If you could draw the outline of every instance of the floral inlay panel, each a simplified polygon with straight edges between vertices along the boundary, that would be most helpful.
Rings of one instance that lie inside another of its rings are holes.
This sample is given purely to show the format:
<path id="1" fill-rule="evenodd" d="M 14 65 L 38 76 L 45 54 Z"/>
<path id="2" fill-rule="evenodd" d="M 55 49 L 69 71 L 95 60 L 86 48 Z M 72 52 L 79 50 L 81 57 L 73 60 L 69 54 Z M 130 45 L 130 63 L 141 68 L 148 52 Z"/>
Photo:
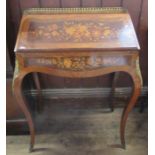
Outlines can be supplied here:
<path id="1" fill-rule="evenodd" d="M 79 71 L 82 70 L 90 70 L 104 67 L 113 66 L 123 66 L 129 64 L 129 57 L 125 57 L 121 56 L 117 57 L 111 56 L 112 57 L 100 56 L 91 56 L 93 57 L 88 56 L 85 56 L 81 57 L 60 57 L 42 58 L 31 58 L 27 59 L 26 64 L 27 66 L 31 66 L 35 65 L 40 66 L 45 66 L 50 67 L 50 66 L 58 69 L 69 70 Z"/>
<path id="2" fill-rule="evenodd" d="M 120 20 L 114 21 L 109 21 L 105 23 L 104 21 L 78 21 L 58 21 L 50 22 L 52 21 L 47 22 L 43 21 L 45 22 L 34 21 L 30 22 L 28 33 L 28 41 L 37 42 L 75 42 L 73 43 L 80 42 L 98 42 L 110 39 L 115 39 L 119 37 L 118 34 L 118 30 L 120 30 L 120 23 L 122 22 L 121 19 Z M 113 24 L 115 24 L 116 25 L 114 29 Z"/>

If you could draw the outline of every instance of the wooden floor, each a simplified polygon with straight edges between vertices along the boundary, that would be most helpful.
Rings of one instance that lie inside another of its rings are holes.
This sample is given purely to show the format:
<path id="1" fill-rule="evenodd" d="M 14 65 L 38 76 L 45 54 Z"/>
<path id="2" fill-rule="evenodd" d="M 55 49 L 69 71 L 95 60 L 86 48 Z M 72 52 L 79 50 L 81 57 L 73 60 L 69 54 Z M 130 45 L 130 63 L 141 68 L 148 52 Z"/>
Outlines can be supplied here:
<path id="1" fill-rule="evenodd" d="M 131 113 L 128 120 L 126 133 L 127 149 L 123 150 L 118 148 L 112 148 L 108 145 L 115 144 L 120 144 L 119 135 L 119 123 L 122 111 L 122 108 L 116 108 L 114 112 L 104 112 L 109 109 L 102 108 L 102 104 L 99 103 L 80 105 L 77 100 L 77 104 L 70 102 L 66 102 L 66 104 L 58 103 L 54 104 L 50 102 L 45 106 L 43 111 L 39 115 L 37 112 L 35 119 L 37 132 L 35 150 L 32 154 L 37 155 L 147 155 L 147 108 L 143 113 L 139 113 L 139 109 L 135 108 Z M 7 136 L 7 155 L 28 155 L 28 148 L 29 136 Z"/>

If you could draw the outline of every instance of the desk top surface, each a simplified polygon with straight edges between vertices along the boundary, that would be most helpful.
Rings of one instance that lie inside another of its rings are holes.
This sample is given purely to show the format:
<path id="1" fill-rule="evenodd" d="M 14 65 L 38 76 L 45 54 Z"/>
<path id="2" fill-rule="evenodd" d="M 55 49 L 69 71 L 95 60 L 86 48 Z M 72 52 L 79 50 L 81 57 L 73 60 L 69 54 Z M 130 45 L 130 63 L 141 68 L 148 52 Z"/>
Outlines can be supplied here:
<path id="1" fill-rule="evenodd" d="M 34 51 L 50 51 L 57 50 L 61 51 L 66 50 L 112 50 L 139 50 L 139 45 L 133 25 L 130 17 L 126 10 L 119 8 L 84 8 L 60 9 L 54 8 L 56 9 L 30 9 L 25 11 L 22 19 L 19 31 L 15 48 L 15 52 Z"/>

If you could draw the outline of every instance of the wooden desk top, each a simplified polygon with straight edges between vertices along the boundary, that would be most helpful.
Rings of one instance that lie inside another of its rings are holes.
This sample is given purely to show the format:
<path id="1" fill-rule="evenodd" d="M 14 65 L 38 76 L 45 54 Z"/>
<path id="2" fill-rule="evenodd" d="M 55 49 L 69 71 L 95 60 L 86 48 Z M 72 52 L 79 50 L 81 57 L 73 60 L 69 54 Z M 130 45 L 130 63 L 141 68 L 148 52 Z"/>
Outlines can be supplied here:
<path id="1" fill-rule="evenodd" d="M 56 9 L 30 9 L 25 11 L 21 23 L 19 33 L 17 39 L 15 50 L 16 52 L 33 51 L 50 51 L 57 50 L 61 51 L 68 50 L 100 50 L 104 51 L 111 50 L 139 50 L 139 45 L 132 22 L 130 17 L 127 11 L 121 8 L 74 8 L 70 9 L 66 8 L 60 9 L 54 8 Z"/>

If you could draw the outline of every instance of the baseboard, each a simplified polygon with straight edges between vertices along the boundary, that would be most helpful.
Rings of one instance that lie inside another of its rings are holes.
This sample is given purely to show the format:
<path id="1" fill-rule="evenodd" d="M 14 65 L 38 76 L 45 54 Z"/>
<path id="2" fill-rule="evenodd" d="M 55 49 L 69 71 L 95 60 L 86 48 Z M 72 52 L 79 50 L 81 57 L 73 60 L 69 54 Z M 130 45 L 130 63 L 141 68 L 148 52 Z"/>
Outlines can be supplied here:
<path id="1" fill-rule="evenodd" d="M 6 134 L 9 135 L 19 135 L 28 134 L 29 132 L 29 131 L 26 119 L 14 119 L 12 120 L 6 120 Z"/>
<path id="2" fill-rule="evenodd" d="M 111 92 L 111 88 L 66 88 L 60 89 L 60 88 L 58 89 L 42 89 L 41 91 L 42 97 L 49 99 L 69 98 L 99 98 L 106 97 L 110 96 Z M 127 97 L 131 94 L 132 90 L 131 87 L 119 87 L 121 88 L 116 88 L 115 95 L 115 97 Z M 38 92 L 36 89 L 30 89 L 32 90 L 25 91 L 25 93 L 26 95 L 37 96 Z M 141 96 L 146 96 L 148 91 L 148 89 L 147 87 L 143 87 L 141 92 Z"/>

